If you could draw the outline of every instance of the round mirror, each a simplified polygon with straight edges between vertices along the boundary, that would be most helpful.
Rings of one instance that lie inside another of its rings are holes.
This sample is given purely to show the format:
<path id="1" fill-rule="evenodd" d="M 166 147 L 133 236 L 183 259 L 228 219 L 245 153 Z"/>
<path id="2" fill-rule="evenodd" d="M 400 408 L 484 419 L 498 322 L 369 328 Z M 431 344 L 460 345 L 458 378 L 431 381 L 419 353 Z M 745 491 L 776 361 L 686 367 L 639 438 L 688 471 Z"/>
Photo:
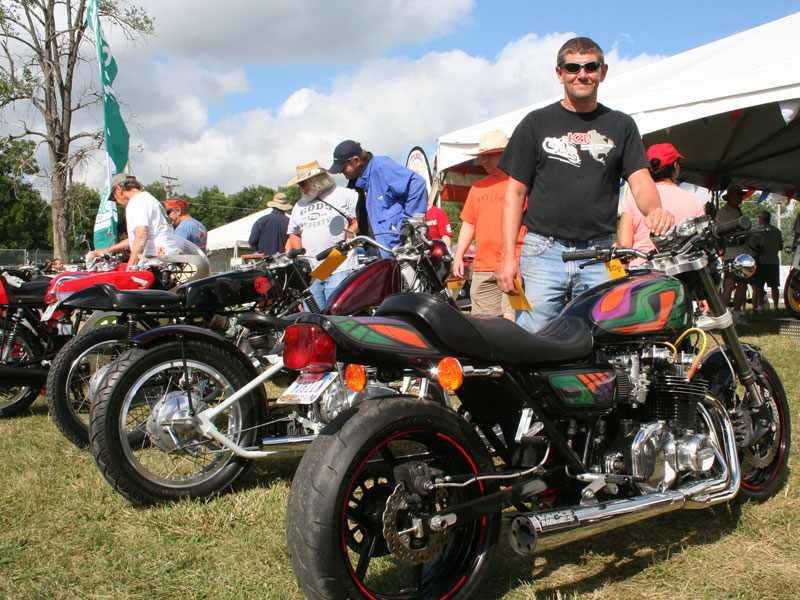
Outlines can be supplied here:
<path id="1" fill-rule="evenodd" d="M 347 221 L 342 215 L 337 215 L 332 218 L 329 224 L 329 229 L 330 233 L 334 236 L 338 236 L 344 232 L 348 225 Z"/>

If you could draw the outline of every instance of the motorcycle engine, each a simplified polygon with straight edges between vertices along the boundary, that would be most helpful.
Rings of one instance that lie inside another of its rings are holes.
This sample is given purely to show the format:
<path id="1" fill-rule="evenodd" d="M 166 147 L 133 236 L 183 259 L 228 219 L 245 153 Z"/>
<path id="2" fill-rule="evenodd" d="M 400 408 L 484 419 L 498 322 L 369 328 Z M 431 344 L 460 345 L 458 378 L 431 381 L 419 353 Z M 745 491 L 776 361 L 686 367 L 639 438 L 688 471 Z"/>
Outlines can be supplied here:
<path id="1" fill-rule="evenodd" d="M 618 437 L 603 458 L 602 470 L 607 473 L 627 474 L 633 476 L 639 489 L 644 493 L 657 493 L 670 489 L 678 479 L 690 475 L 699 476 L 709 471 L 715 463 L 716 455 L 713 441 L 700 425 L 698 405 L 707 392 L 707 383 L 701 379 L 691 380 L 685 374 L 695 355 L 680 355 L 676 361 L 670 353 L 651 348 L 638 354 L 617 358 L 618 368 L 624 365 L 624 372 L 630 380 L 629 418 L 621 419 Z"/>

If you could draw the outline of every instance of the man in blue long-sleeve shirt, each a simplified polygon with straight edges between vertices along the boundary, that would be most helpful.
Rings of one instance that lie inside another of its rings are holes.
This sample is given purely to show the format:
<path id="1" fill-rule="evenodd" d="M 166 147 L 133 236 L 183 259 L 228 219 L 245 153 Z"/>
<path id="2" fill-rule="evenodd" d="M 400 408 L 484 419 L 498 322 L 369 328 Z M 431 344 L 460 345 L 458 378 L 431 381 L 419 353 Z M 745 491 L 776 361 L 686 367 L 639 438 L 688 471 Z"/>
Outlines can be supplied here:
<path id="1" fill-rule="evenodd" d="M 375 156 L 362 148 L 358 142 L 346 139 L 336 147 L 333 154 L 334 160 L 329 172 L 333 174 L 342 173 L 348 180 L 355 180 L 355 187 L 366 192 L 365 205 L 370 231 L 360 233 L 374 236 L 377 241 L 390 248 L 400 244 L 399 233 L 403 222 L 417 214 L 427 212 L 427 191 L 425 181 L 419 174 L 398 164 L 387 156 Z"/>

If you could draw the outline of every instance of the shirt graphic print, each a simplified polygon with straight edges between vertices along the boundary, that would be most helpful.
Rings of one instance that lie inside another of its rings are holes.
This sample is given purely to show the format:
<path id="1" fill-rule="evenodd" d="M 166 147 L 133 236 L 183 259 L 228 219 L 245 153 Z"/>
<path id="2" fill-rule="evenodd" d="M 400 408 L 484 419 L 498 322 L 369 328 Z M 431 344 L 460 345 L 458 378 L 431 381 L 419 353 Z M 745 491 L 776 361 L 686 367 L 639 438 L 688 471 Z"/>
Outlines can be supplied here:
<path id="1" fill-rule="evenodd" d="M 613 141 L 595 130 L 591 130 L 587 132 L 570 132 L 558 138 L 552 137 L 545 137 L 542 143 L 542 147 L 548 158 L 557 160 L 576 167 L 581 167 L 581 151 L 588 152 L 591 158 L 605 165 L 609 153 L 617 146 Z"/>

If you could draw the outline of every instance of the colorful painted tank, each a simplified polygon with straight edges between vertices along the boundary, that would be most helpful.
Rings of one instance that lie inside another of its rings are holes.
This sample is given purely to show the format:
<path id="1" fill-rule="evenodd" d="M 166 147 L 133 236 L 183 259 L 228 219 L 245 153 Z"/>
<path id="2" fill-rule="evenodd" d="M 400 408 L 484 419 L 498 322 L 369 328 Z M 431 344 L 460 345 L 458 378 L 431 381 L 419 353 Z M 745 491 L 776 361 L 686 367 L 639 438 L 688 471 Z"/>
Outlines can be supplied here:
<path id="1" fill-rule="evenodd" d="M 683 332 L 690 322 L 691 304 L 680 281 L 662 274 L 649 274 L 614 280 L 590 290 L 573 301 L 565 308 L 562 314 L 582 317 L 589 323 L 596 341 L 605 342 L 646 335 L 650 336 L 663 334 L 664 339 L 673 339 Z"/>

